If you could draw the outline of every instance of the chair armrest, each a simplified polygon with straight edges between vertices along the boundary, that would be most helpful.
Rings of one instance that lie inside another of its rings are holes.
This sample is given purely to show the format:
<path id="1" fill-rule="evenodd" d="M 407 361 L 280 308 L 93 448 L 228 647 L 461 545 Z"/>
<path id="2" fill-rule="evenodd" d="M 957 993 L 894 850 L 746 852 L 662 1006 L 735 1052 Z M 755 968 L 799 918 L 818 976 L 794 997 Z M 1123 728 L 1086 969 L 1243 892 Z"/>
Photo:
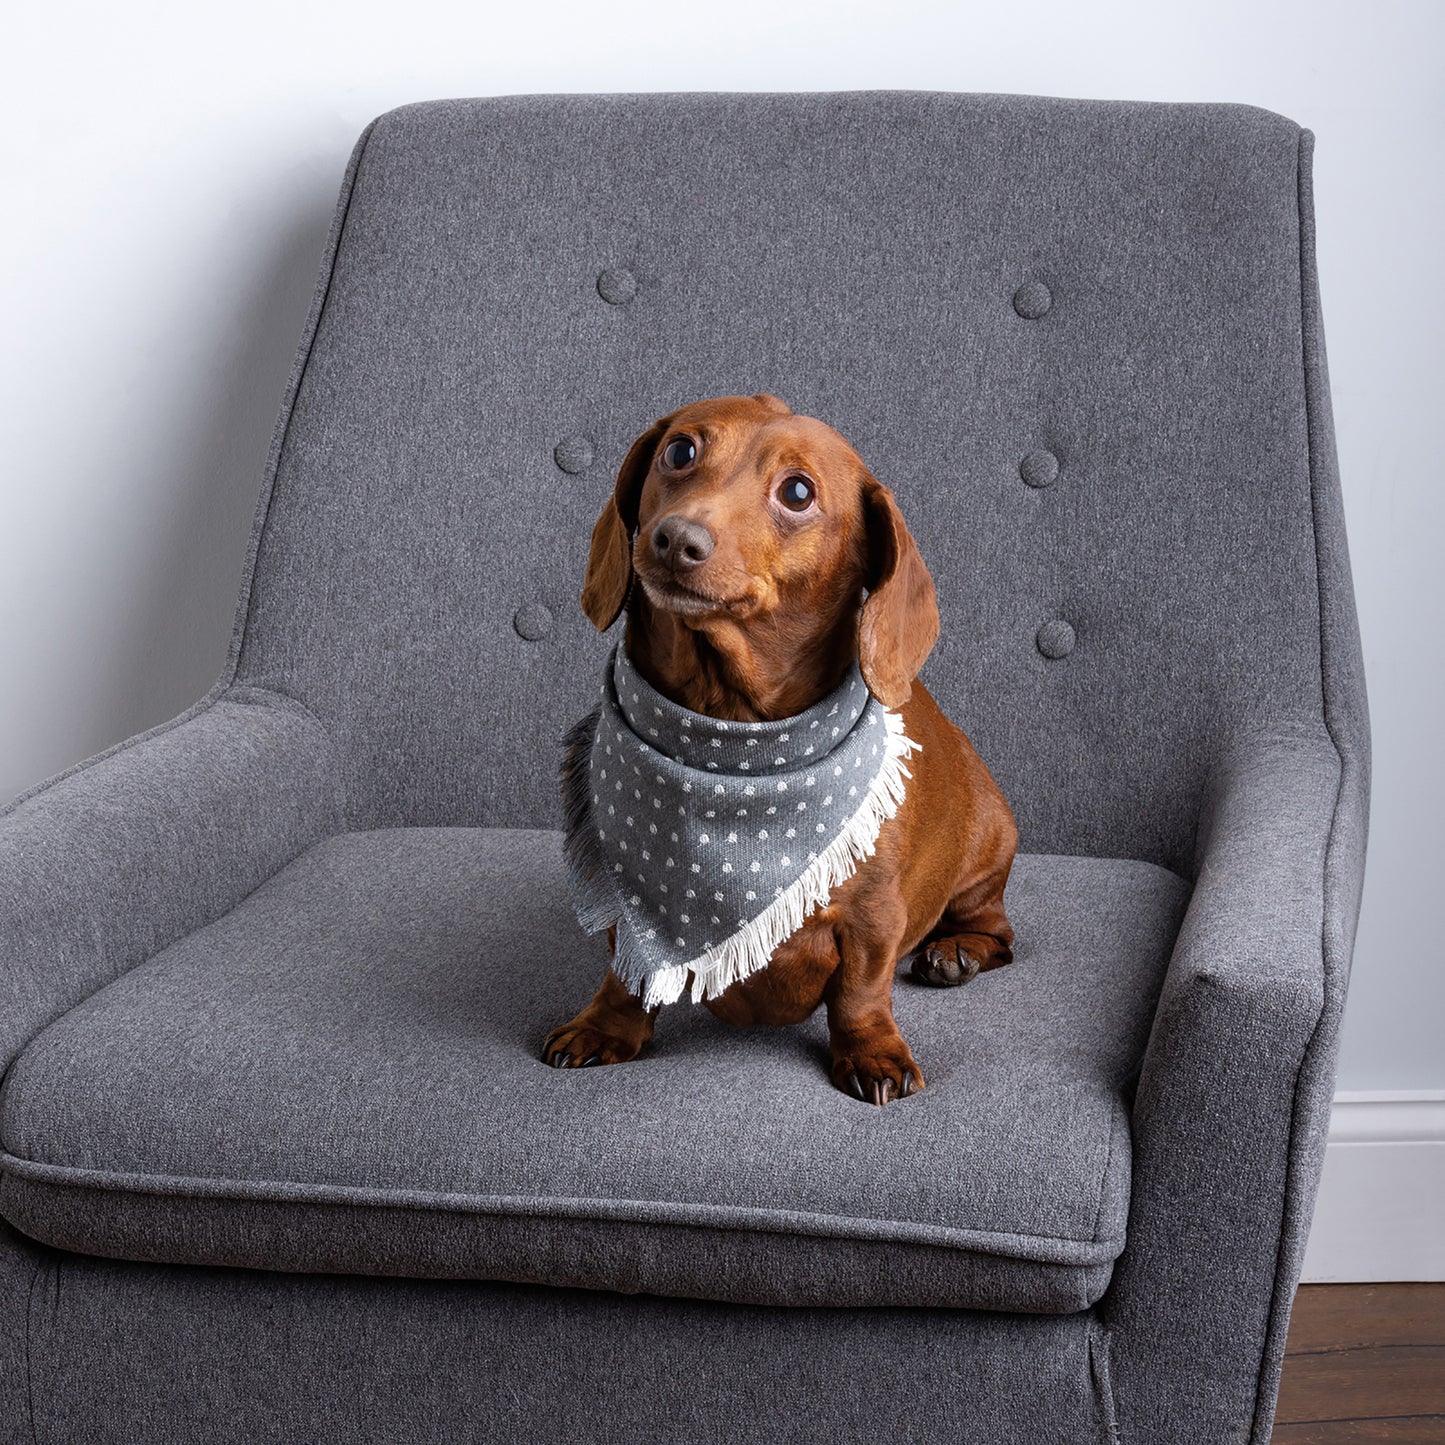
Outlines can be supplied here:
<path id="1" fill-rule="evenodd" d="M 319 723 L 299 705 L 258 688 L 233 689 L 170 723 L 132 739 L 22 796 L 0 814 L 0 1075 L 39 1030 L 128 969 L 228 910 L 304 848 L 343 826 L 338 772 L 332 749 Z"/>
<path id="2" fill-rule="evenodd" d="M 1217 766 L 1200 819 L 1197 883 L 1171 957 L 1141 1071 L 1133 1112 L 1134 1174 L 1127 1242 L 1107 1302 L 1126 1438 L 1174 1441 L 1182 1420 L 1213 1419 L 1218 1441 L 1267 1440 L 1289 1307 L 1306 1241 L 1328 1128 L 1335 1048 L 1363 876 L 1367 787 L 1364 760 L 1342 753 L 1322 726 L 1249 739 Z M 1220 1418 L 1220 1401 L 1238 1401 L 1239 1418 Z"/>

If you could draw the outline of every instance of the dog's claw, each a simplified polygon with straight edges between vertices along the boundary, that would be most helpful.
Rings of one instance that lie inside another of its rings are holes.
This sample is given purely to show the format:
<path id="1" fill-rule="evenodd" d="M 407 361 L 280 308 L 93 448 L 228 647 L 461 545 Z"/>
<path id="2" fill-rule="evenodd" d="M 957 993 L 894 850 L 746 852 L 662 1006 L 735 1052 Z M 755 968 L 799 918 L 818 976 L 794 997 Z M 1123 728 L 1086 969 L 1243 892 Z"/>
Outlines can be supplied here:
<path id="1" fill-rule="evenodd" d="M 910 972 L 916 981 L 932 987 L 945 988 L 958 987 L 971 981 L 980 970 L 979 962 L 951 940 L 940 940 L 929 945 L 924 952 L 915 957 Z"/>
<path id="2" fill-rule="evenodd" d="M 624 1062 L 635 1057 L 647 1039 L 631 1039 L 620 1033 L 615 1034 L 589 1024 L 579 1025 L 575 1023 L 552 1031 L 542 1047 L 542 1062 L 556 1069 L 590 1068 Z"/>
<path id="3" fill-rule="evenodd" d="M 921 1092 L 926 1087 L 922 1072 L 903 1040 L 899 1038 L 894 1046 L 875 1046 L 870 1050 L 856 1054 L 840 1051 L 834 1057 L 830 1076 L 836 1088 L 867 1104 L 880 1107 Z"/>

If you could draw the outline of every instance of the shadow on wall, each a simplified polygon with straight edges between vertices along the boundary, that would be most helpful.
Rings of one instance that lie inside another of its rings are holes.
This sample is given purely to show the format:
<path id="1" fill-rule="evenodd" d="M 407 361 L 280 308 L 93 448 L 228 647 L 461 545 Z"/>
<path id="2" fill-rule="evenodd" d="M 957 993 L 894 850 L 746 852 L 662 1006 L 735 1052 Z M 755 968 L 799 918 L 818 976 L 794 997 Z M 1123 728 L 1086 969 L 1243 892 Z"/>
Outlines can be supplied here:
<path id="1" fill-rule="evenodd" d="M 128 558 L 127 606 L 115 629 L 116 643 L 97 660 L 79 758 L 175 716 L 209 691 L 225 663 L 248 541 L 279 409 L 310 302 L 335 200 L 335 175 L 319 167 L 313 183 L 291 185 L 280 216 L 276 196 L 262 209 L 237 205 L 236 215 L 261 214 L 279 221 L 235 248 L 241 263 L 255 262 L 249 272 L 232 269 L 223 300 L 210 315 L 218 321 L 214 334 L 184 337 L 185 350 L 208 363 L 191 368 L 188 390 L 174 391 L 165 427 L 155 429 L 153 453 L 131 458 L 127 470 L 143 477 L 158 523 Z"/>

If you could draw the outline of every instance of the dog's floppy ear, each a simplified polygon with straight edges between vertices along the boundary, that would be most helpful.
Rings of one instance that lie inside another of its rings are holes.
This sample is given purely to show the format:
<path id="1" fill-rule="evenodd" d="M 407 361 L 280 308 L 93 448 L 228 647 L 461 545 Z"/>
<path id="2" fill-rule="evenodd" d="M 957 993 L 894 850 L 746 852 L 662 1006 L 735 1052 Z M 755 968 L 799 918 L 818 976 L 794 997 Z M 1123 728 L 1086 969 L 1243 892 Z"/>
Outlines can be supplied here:
<path id="1" fill-rule="evenodd" d="M 863 492 L 865 539 L 869 561 L 868 594 L 862 606 L 859 634 L 859 662 L 865 680 L 872 694 L 891 709 L 908 702 L 913 682 L 938 637 L 940 621 L 933 581 L 890 490 L 868 475 Z"/>
<path id="2" fill-rule="evenodd" d="M 660 419 L 632 444 L 618 472 L 613 494 L 603 509 L 593 529 L 581 601 L 582 611 L 599 631 L 605 632 L 615 621 L 625 605 L 632 581 L 632 538 L 637 526 L 640 495 L 657 445 L 670 422 L 671 416 Z"/>

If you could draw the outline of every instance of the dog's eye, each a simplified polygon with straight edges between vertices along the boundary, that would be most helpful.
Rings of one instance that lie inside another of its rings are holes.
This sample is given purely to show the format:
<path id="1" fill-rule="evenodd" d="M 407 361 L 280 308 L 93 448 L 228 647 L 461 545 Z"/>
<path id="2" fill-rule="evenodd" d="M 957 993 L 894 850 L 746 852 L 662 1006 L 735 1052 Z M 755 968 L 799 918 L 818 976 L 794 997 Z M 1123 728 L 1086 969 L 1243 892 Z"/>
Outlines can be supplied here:
<path id="1" fill-rule="evenodd" d="M 794 512 L 805 512 L 812 505 L 815 495 L 815 489 L 811 481 L 804 476 L 794 475 L 785 479 L 778 491 L 779 499 L 785 507 Z"/>
<path id="2" fill-rule="evenodd" d="M 662 459 L 664 466 L 671 471 L 681 471 L 692 465 L 697 456 L 697 448 L 692 438 L 684 436 L 673 439 L 663 450 Z"/>

